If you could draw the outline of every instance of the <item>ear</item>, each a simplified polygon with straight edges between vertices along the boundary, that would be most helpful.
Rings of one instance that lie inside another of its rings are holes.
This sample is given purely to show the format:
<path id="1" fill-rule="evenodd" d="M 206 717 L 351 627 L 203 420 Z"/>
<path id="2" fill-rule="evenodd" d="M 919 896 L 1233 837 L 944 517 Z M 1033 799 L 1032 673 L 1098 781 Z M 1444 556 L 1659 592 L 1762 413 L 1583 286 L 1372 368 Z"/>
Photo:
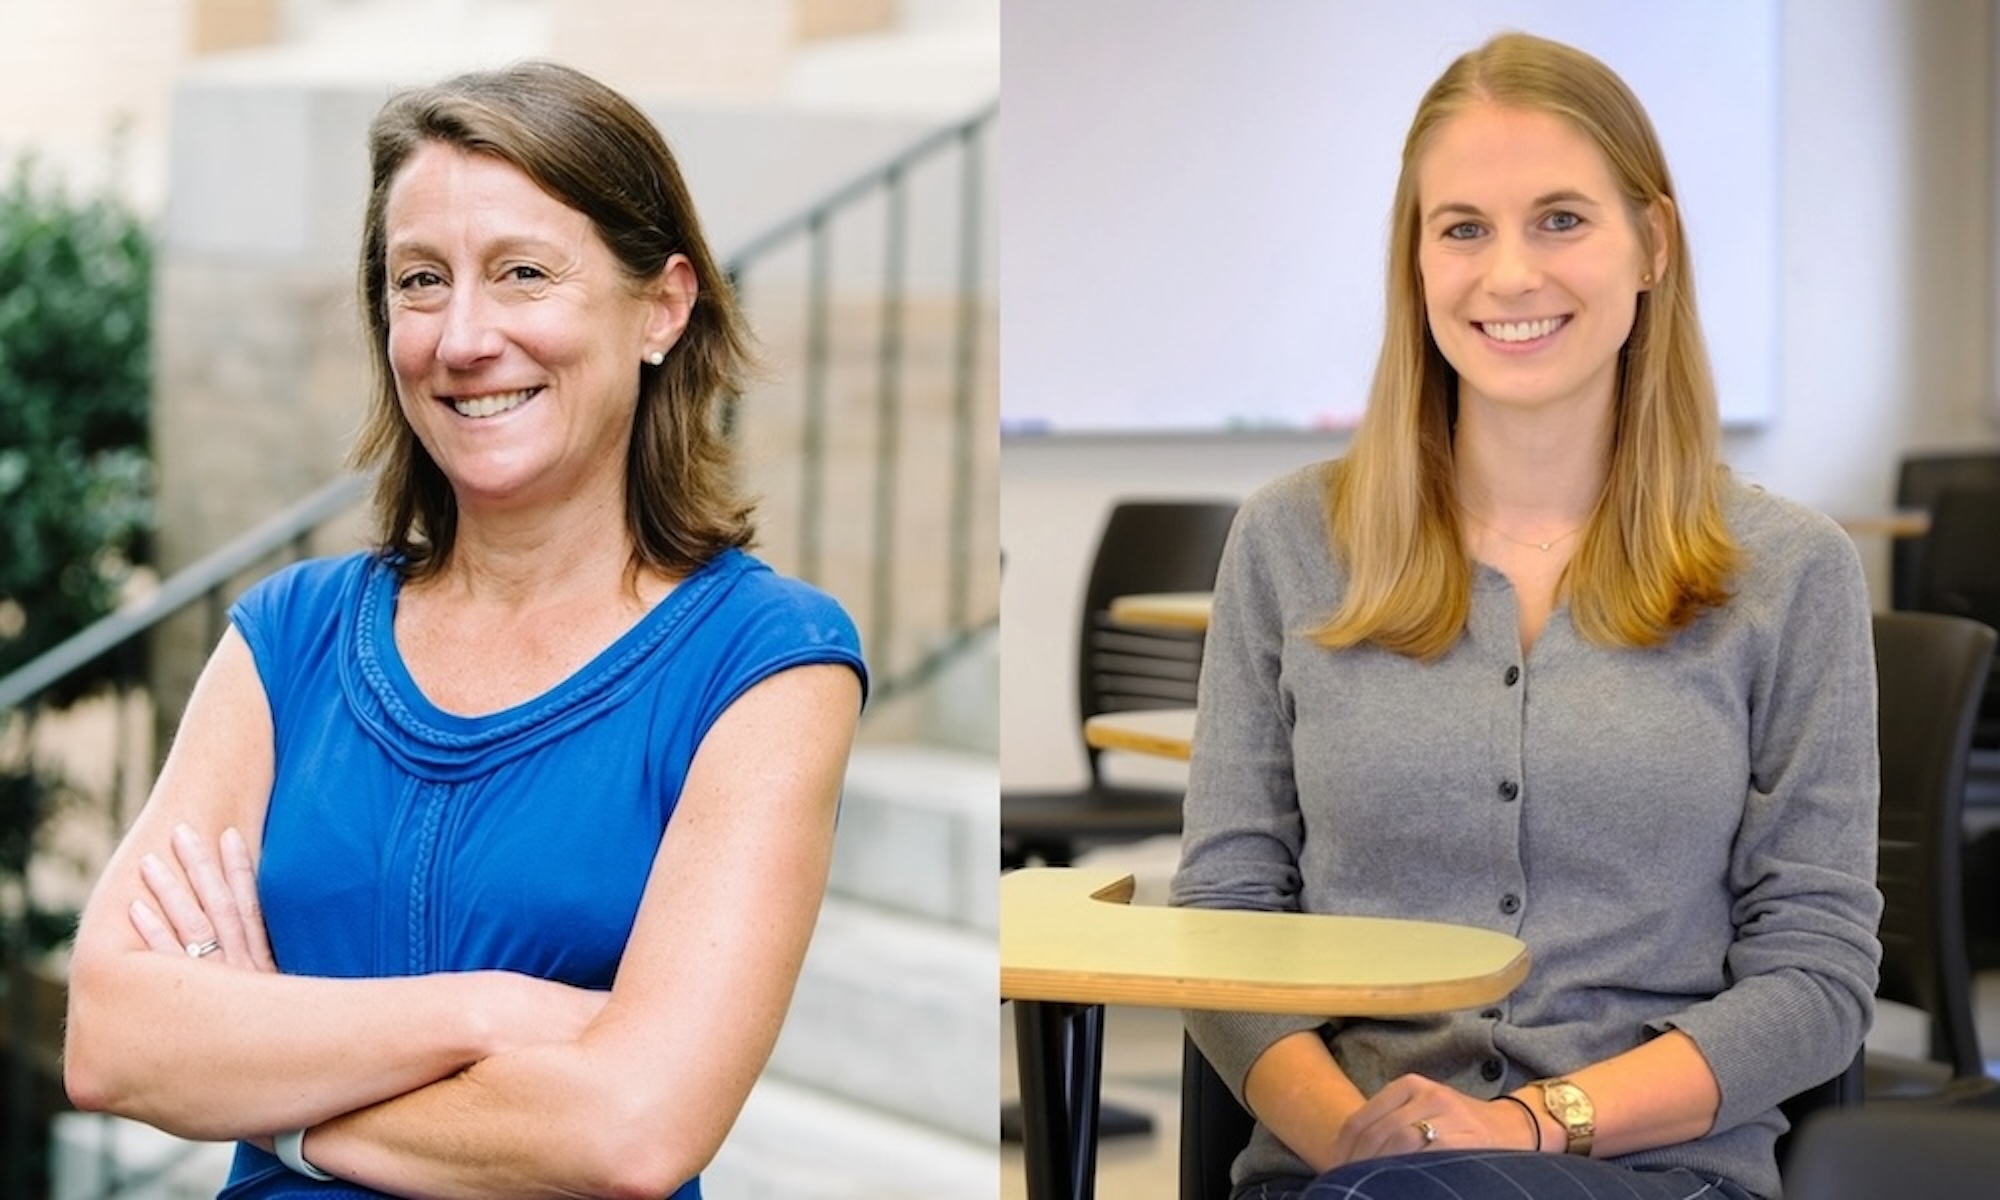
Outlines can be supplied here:
<path id="1" fill-rule="evenodd" d="M 1651 249 L 1649 270 L 1643 290 L 1650 290 L 1653 283 L 1663 278 L 1669 262 L 1670 231 L 1676 218 L 1672 201 L 1665 197 L 1660 197 L 1650 204 L 1646 211 L 1645 229 Z"/>
<path id="2" fill-rule="evenodd" d="M 686 328 L 698 293 L 698 282 L 694 268 L 685 255 L 674 254 L 642 293 L 648 305 L 642 356 L 650 360 L 655 355 L 663 355 L 675 345 Z"/>

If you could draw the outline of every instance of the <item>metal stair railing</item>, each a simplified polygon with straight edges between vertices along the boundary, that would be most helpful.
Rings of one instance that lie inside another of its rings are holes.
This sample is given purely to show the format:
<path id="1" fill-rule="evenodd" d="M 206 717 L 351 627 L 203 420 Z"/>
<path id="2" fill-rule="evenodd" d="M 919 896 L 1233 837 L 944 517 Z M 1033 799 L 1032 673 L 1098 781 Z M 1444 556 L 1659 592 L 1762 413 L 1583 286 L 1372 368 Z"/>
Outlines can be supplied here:
<path id="1" fill-rule="evenodd" d="M 920 688 L 997 622 L 997 587 L 981 587 L 985 559 L 997 570 L 997 530 L 980 525 L 980 499 L 997 493 L 997 469 L 978 439 L 997 436 L 997 415 L 981 420 L 993 397 L 997 366 L 983 350 L 983 332 L 992 322 L 982 266 L 988 232 L 983 202 L 986 142 L 997 117 L 997 103 L 925 136 L 748 241 L 724 262 L 736 287 L 754 295 L 760 264 L 803 243 L 811 263 L 805 289 L 807 341 L 798 381 L 801 411 L 795 560 L 777 566 L 835 592 L 856 616 L 870 660 L 874 703 Z M 959 160 L 950 370 L 944 545 L 932 548 L 944 571 L 941 608 L 912 653 L 900 648 L 898 586 L 913 561 L 897 530 L 897 513 L 904 504 L 902 426 L 907 403 L 905 311 L 910 294 L 911 180 L 918 171 L 955 153 Z M 71 673 L 131 646 L 168 619 L 197 606 L 204 612 L 205 644 L 214 645 L 226 625 L 228 600 L 243 579 L 313 553 L 314 536 L 361 501 L 368 480 L 349 476 L 337 479 L 166 579 L 145 600 L 107 616 L 0 680 L 0 752 L 16 745 L 31 764 L 40 699 Z M 832 473 L 854 466 L 834 462 L 827 437 L 836 360 L 832 344 L 833 238 L 837 224 L 879 198 L 884 213 L 875 338 L 875 442 L 864 468 L 870 472 L 868 578 L 843 590 L 825 578 L 828 536 L 836 515 L 827 501 Z M 0 1133 L 0 1195 L 24 1195 L 37 1079 L 29 1048 L 39 1017 L 27 987 L 8 987 L 5 1039 L 16 1050 L 5 1092 L 9 1117 Z M 101 1170 L 105 1197 L 120 1195 L 172 1169 L 171 1162 L 121 1180 L 106 1150 Z M 0 880 L 0 903 L 20 905 L 24 919 L 5 923 L 19 940 L 35 905 L 26 880 Z M 0 984 L 28 960 L 26 944 L 7 944 Z M 725 428 L 738 427 L 740 403 L 723 406 Z M 125 820 L 113 796 L 105 814 L 116 825 Z"/>
<path id="2" fill-rule="evenodd" d="M 0 680 L 0 716 L 24 707 L 71 672 L 80 669 L 196 603 L 206 606 L 209 642 L 219 641 L 226 620 L 225 589 L 231 582 L 290 547 L 293 560 L 309 555 L 311 536 L 326 523 L 350 510 L 365 490 L 365 478 L 350 476 L 335 480 L 168 578 L 155 592 L 136 605 L 108 615 Z"/>
<path id="3" fill-rule="evenodd" d="M 792 516 L 798 539 L 791 574 L 829 587 L 828 533 L 840 514 L 828 501 L 829 439 L 837 355 L 833 339 L 836 223 L 880 199 L 882 213 L 880 278 L 875 292 L 872 479 L 866 522 L 870 543 L 870 574 L 851 591 L 834 588 L 857 614 L 876 679 L 873 692 L 878 702 L 922 684 L 979 634 L 997 624 L 997 580 L 981 573 L 999 562 L 994 530 L 979 526 L 979 499 L 997 494 L 997 469 L 980 455 L 982 437 L 997 447 L 998 419 L 981 421 L 983 381 L 997 381 L 997 364 L 980 360 L 988 290 L 983 285 L 985 146 L 998 114 L 997 102 L 931 133 L 828 193 L 819 203 L 748 240 L 729 260 L 728 275 L 746 301 L 756 294 L 755 267 L 797 247 L 808 257 L 802 300 L 803 345 L 799 375 L 799 486 Z M 912 289 L 912 181 L 926 165 L 955 155 L 959 206 L 956 225 L 949 395 L 944 544 L 934 547 L 946 568 L 940 612 L 933 617 L 938 636 L 907 658 L 897 643 L 899 580 L 910 559 L 896 529 L 906 464 L 902 415 L 910 399 L 905 373 L 908 303 Z M 734 404 L 724 411 L 732 430 L 742 425 Z M 975 598 L 979 582 L 990 582 L 983 597 Z"/>

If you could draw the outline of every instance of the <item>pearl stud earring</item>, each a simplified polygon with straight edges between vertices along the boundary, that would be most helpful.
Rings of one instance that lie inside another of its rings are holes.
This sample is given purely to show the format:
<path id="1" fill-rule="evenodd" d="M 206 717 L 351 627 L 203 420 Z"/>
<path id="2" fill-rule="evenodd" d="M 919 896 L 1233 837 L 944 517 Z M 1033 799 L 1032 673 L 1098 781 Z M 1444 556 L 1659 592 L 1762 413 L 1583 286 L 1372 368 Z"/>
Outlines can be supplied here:
<path id="1" fill-rule="evenodd" d="M 662 365 L 666 356 L 664 351 L 654 351 L 646 356 L 646 361 L 650 364 L 656 367 Z"/>

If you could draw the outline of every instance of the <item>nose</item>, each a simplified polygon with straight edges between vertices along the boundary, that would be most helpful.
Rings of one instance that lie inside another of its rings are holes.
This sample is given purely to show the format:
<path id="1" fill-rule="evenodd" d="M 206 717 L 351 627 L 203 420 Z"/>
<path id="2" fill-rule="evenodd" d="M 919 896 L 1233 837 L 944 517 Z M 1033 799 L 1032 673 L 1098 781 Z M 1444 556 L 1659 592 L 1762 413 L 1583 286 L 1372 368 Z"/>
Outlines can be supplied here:
<path id="1" fill-rule="evenodd" d="M 467 368 L 500 353 L 502 338 L 493 317 L 489 301 L 478 287 L 453 288 L 445 309 L 436 353 L 441 364 L 455 370 Z"/>
<path id="2" fill-rule="evenodd" d="M 1523 235 L 1502 231 L 1493 238 L 1485 284 L 1488 291 L 1497 295 L 1517 295 L 1531 292 L 1540 284 L 1541 270 L 1534 248 Z"/>

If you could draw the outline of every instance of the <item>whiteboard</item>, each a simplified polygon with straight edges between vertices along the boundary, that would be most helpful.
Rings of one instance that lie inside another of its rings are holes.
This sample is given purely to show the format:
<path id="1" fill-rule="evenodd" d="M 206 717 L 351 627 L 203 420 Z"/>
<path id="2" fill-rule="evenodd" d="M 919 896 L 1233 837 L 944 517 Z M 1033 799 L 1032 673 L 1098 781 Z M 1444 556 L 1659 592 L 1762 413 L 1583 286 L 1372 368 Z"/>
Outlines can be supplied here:
<path id="1" fill-rule="evenodd" d="M 1639 95 L 1663 141 L 1688 230 L 1703 322 L 1727 423 L 1757 423 L 1772 414 L 1778 384 L 1779 0 L 1679 0 L 1671 5 L 1606 4 L 1603 0 L 1232 0 L 1006 0 L 1002 31 L 1003 112 L 1000 147 L 1002 420 L 1004 434 L 1343 429 L 1360 416 L 1380 341 L 1388 216 L 1402 139 L 1422 93 L 1453 58 L 1501 30 L 1520 29 L 1572 43 L 1605 60 Z"/>

